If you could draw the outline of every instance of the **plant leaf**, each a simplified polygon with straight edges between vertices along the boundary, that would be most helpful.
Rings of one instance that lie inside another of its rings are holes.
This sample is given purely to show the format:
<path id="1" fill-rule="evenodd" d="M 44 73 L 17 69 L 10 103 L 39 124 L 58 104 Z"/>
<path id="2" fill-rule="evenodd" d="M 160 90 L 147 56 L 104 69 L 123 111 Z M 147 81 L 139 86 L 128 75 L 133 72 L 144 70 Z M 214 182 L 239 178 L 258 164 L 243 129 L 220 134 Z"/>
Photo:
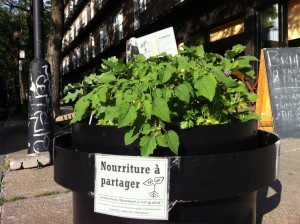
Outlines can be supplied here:
<path id="1" fill-rule="evenodd" d="M 162 147 L 168 147 L 166 140 L 164 136 L 165 135 L 160 134 L 156 136 L 156 140 L 158 145 Z"/>
<path id="2" fill-rule="evenodd" d="M 145 136 L 143 136 L 140 141 L 141 151 L 142 156 L 148 156 L 152 154 L 153 154 L 153 152 L 157 145 L 155 138 L 151 137 L 147 135 Z"/>
<path id="3" fill-rule="evenodd" d="M 151 129 L 151 128 L 150 124 L 143 124 L 142 126 L 141 133 L 145 135 L 148 135 L 150 133 Z"/>
<path id="4" fill-rule="evenodd" d="M 178 57 L 178 66 L 177 71 L 181 72 L 179 71 L 183 70 L 188 71 L 190 67 L 188 57 L 182 56 L 180 57 Z"/>
<path id="5" fill-rule="evenodd" d="M 74 123 L 81 120 L 86 112 L 86 111 L 88 108 L 90 104 L 89 101 L 84 98 L 80 98 L 75 105 L 74 112 L 75 110 L 75 117 L 72 119 L 71 123 Z"/>
<path id="6" fill-rule="evenodd" d="M 236 69 L 246 68 L 250 68 L 252 66 L 250 65 L 248 60 L 240 59 L 235 61 L 234 61 L 231 66 L 231 70 Z"/>
<path id="7" fill-rule="evenodd" d="M 228 77 L 226 77 L 226 75 L 219 69 L 215 67 L 211 67 L 212 70 L 217 80 L 222 83 L 226 85 L 226 87 L 231 88 L 231 87 L 235 87 L 239 85 L 237 82 L 232 79 Z"/>
<path id="8" fill-rule="evenodd" d="M 242 112 L 238 114 L 237 115 L 238 119 L 244 122 L 251 120 L 261 120 L 261 117 L 257 114 L 253 112 L 249 111 L 246 111 Z"/>
<path id="9" fill-rule="evenodd" d="M 133 143 L 134 141 L 138 139 L 139 135 L 139 134 L 140 133 L 135 131 L 136 128 L 135 127 L 131 128 L 128 132 L 125 133 L 124 139 L 125 145 L 129 145 Z"/>
<path id="10" fill-rule="evenodd" d="M 164 121 L 169 122 L 170 122 L 170 111 L 167 102 L 168 101 L 163 98 L 156 98 L 153 102 L 152 107 L 152 111 L 154 115 L 155 115 Z"/>
<path id="11" fill-rule="evenodd" d="M 149 100 L 145 100 L 143 103 L 143 107 L 144 111 L 145 114 L 147 119 L 151 119 L 152 111 L 152 106 Z"/>
<path id="12" fill-rule="evenodd" d="M 104 120 L 107 121 L 112 121 L 116 118 L 117 118 L 119 113 L 117 107 L 115 106 L 107 106 L 107 108 L 105 110 L 105 116 Z"/>
<path id="13" fill-rule="evenodd" d="M 196 55 L 201 58 L 204 58 L 205 52 L 203 46 L 204 45 L 201 45 L 196 47 L 195 55 Z"/>
<path id="14" fill-rule="evenodd" d="M 64 97 L 63 100 L 65 103 L 69 103 L 69 101 L 73 102 L 78 96 L 82 96 L 83 94 L 83 89 L 76 89 L 76 91 L 74 93 L 70 92 L 68 92 L 67 96 Z"/>
<path id="15" fill-rule="evenodd" d="M 99 81 L 106 83 L 108 82 L 115 81 L 116 79 L 116 78 L 113 72 L 104 72 L 106 73 L 102 73 L 99 78 Z"/>
<path id="16" fill-rule="evenodd" d="M 258 98 L 257 94 L 253 93 L 247 93 L 247 97 L 249 101 L 250 99 L 250 102 L 256 102 L 256 101 Z"/>
<path id="17" fill-rule="evenodd" d="M 198 79 L 195 84 L 195 88 L 198 90 L 198 94 L 199 96 L 203 96 L 209 100 L 210 101 L 212 101 L 215 95 L 216 88 L 217 86 L 217 82 L 215 78 L 212 74 L 207 74 Z"/>
<path id="18" fill-rule="evenodd" d="M 133 123 L 137 116 L 137 114 L 134 105 L 133 105 L 129 103 L 125 103 L 118 107 L 119 111 L 118 122 L 118 126 L 119 128 L 130 125 Z"/>
<path id="19" fill-rule="evenodd" d="M 164 136 L 168 146 L 174 154 L 178 155 L 179 142 L 179 138 L 176 132 L 172 130 L 170 130 L 164 134 Z"/>
<path id="20" fill-rule="evenodd" d="M 171 78 L 172 74 L 170 71 L 165 69 L 166 70 L 162 70 L 159 74 L 159 79 L 162 84 L 166 82 Z"/>
<path id="21" fill-rule="evenodd" d="M 189 88 L 189 86 L 188 86 L 184 83 L 179 85 L 175 88 L 175 96 L 176 96 L 182 101 L 189 103 L 190 99 Z"/>

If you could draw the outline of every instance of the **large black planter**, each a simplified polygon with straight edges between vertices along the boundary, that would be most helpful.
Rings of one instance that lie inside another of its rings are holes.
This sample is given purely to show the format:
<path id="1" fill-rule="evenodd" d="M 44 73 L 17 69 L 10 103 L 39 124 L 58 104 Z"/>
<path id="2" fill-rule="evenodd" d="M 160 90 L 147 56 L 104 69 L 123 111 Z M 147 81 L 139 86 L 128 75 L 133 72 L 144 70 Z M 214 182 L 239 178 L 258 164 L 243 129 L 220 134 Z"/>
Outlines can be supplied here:
<path id="1" fill-rule="evenodd" d="M 95 153 L 123 155 L 140 155 L 137 145 L 125 146 L 123 139 L 123 130 L 112 127 L 89 126 L 85 124 L 73 124 L 72 133 L 64 134 L 55 138 L 54 177 L 57 183 L 73 191 L 73 223 L 168 223 L 249 223 L 254 224 L 256 219 L 256 190 L 268 185 L 276 179 L 277 175 L 279 148 L 279 138 L 275 134 L 257 130 L 256 120 L 241 124 L 233 124 L 210 126 L 202 126 L 193 130 L 183 131 L 179 134 L 181 140 L 179 161 L 181 169 L 175 168 L 170 169 L 170 181 L 169 202 L 176 202 L 170 211 L 168 221 L 132 219 L 106 215 L 94 212 L 94 200 L 93 196 L 95 172 Z M 153 156 L 167 156 L 176 159 L 169 151 L 161 149 Z"/>

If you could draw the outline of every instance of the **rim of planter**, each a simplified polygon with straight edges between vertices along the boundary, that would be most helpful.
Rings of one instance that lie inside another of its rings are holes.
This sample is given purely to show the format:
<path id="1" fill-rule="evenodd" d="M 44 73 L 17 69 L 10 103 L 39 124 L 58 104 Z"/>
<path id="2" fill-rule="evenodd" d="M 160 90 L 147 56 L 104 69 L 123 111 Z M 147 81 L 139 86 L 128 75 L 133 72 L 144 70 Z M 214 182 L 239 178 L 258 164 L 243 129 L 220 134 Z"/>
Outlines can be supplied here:
<path id="1" fill-rule="evenodd" d="M 240 194 L 252 192 L 262 187 L 267 186 L 277 178 L 278 174 L 280 146 L 280 140 L 278 136 L 272 133 L 259 130 L 257 135 L 258 141 L 258 147 L 250 150 L 223 154 L 194 156 L 170 156 L 170 172 L 169 201 L 204 201 L 225 198 Z M 93 195 L 94 190 L 95 172 L 95 153 L 82 152 L 71 149 L 71 133 L 67 133 L 57 136 L 54 140 L 54 180 L 60 185 L 73 191 Z M 180 165 L 174 165 L 175 162 Z"/>

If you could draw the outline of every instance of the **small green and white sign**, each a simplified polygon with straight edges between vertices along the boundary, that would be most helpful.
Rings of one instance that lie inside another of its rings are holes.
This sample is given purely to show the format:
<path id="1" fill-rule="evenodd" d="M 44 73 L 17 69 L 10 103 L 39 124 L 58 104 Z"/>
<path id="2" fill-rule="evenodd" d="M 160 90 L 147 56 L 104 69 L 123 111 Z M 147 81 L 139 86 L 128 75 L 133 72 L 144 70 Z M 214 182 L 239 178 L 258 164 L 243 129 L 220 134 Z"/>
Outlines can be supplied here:
<path id="1" fill-rule="evenodd" d="M 95 168 L 96 172 L 95 179 L 95 192 L 94 211 L 98 213 L 128 218 L 155 220 L 168 220 L 168 196 L 169 174 L 169 162 L 168 158 L 149 157 L 129 156 L 106 155 L 102 154 L 95 154 Z"/>

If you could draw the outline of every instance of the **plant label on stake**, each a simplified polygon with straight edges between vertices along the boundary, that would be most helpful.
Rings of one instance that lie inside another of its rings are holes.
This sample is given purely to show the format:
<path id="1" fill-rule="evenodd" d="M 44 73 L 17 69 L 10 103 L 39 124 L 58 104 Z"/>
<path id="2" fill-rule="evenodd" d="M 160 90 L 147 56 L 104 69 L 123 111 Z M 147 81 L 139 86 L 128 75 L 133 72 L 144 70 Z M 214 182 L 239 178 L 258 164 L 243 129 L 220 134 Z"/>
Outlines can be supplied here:
<path id="1" fill-rule="evenodd" d="M 159 220 L 168 220 L 168 204 L 169 168 L 169 158 L 126 156 L 124 156 L 97 154 L 95 156 L 95 168 L 96 172 L 95 179 L 95 192 L 94 211 L 99 213 L 127 218 Z"/>

